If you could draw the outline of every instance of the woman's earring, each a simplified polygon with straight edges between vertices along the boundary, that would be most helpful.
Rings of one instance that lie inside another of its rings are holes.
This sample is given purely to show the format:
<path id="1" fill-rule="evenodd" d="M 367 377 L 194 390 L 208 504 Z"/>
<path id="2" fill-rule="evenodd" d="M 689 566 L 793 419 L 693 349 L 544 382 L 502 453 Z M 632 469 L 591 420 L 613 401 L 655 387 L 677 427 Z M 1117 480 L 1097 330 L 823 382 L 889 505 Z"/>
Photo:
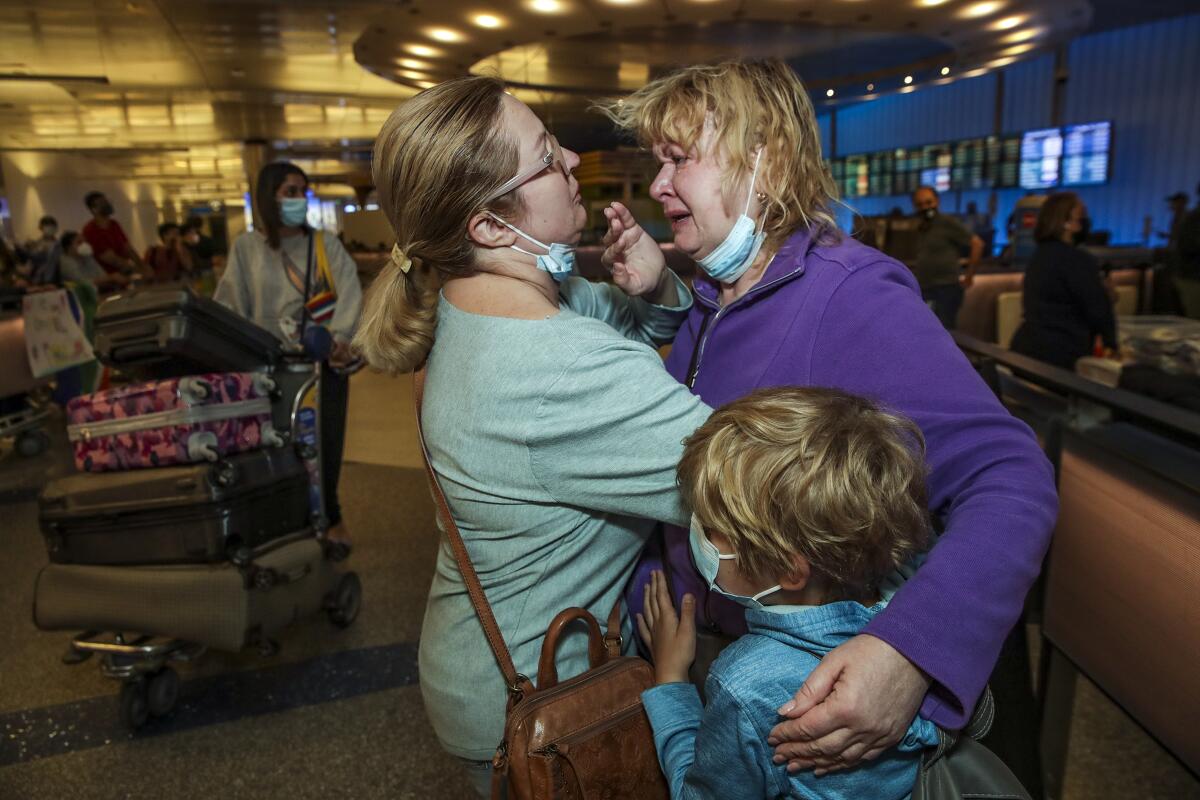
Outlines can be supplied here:
<path id="1" fill-rule="evenodd" d="M 758 192 L 756 195 L 757 200 L 761 203 L 767 199 L 767 195 L 763 192 Z"/>

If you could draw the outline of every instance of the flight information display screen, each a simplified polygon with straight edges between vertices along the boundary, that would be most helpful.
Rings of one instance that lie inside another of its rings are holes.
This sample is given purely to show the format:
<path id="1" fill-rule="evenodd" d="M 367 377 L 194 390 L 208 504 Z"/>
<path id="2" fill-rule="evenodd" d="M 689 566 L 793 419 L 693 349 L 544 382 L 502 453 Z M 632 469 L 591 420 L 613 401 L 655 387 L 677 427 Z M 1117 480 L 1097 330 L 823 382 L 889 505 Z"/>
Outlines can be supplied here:
<path id="1" fill-rule="evenodd" d="M 1111 160 L 1112 122 L 1103 121 L 1064 127 L 1040 129 L 1015 134 L 997 135 L 865 153 L 832 159 L 829 170 L 842 197 L 896 196 L 909 194 L 922 184 L 935 186 L 939 191 L 1022 188 L 1042 191 L 1058 186 L 1082 186 L 1102 184 L 1108 180 Z"/>
<path id="2" fill-rule="evenodd" d="M 1111 147 L 1111 122 L 1100 122 L 1067 126 L 1063 132 L 1062 185 L 1067 186 L 1099 185 L 1107 182 Z"/>
<path id="3" fill-rule="evenodd" d="M 1027 189 L 1039 189 L 1048 188 L 1058 185 L 1060 178 L 1060 166 L 1063 150 L 1063 140 L 1061 128 L 1053 128 L 1026 132 L 1021 138 L 1020 187 Z"/>

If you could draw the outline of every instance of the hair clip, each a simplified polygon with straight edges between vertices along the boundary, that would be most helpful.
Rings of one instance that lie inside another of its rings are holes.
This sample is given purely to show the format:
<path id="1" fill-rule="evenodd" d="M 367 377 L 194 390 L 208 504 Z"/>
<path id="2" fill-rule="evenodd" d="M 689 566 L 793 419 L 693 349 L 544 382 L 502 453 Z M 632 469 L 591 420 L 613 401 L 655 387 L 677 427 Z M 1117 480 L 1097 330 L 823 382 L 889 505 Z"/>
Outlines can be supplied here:
<path id="1" fill-rule="evenodd" d="M 391 260 L 396 263 L 403 274 L 408 274 L 412 266 L 412 261 L 406 255 L 397 242 L 393 247 L 391 253 Z"/>

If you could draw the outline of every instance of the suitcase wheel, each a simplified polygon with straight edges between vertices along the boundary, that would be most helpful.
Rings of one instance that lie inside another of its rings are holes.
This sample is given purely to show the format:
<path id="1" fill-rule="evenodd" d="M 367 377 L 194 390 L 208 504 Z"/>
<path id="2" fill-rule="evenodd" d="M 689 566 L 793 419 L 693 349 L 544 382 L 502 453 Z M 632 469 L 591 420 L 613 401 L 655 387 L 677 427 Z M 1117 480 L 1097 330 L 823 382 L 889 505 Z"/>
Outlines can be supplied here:
<path id="1" fill-rule="evenodd" d="M 150 710 L 146 685 L 144 680 L 139 679 L 123 683 L 119 696 L 119 717 L 123 726 L 131 732 L 135 732 L 143 726 L 148 721 Z"/>
<path id="2" fill-rule="evenodd" d="M 238 479 L 238 472 L 236 466 L 232 463 L 228 461 L 218 461 L 211 466 L 208 475 L 208 479 L 213 486 L 220 487 L 228 487 L 233 485 Z"/>
<path id="3" fill-rule="evenodd" d="M 50 443 L 50 437 L 44 430 L 23 432 L 17 439 L 15 445 L 16 450 L 22 457 L 31 458 L 39 455 L 49 449 Z"/>
<path id="4" fill-rule="evenodd" d="M 327 610 L 330 621 L 339 628 L 347 628 L 356 620 L 361 604 L 361 582 L 356 573 L 350 572 L 343 575 L 327 604 Z"/>
<path id="5" fill-rule="evenodd" d="M 169 667 L 164 667 L 153 675 L 148 681 L 146 689 L 148 710 L 152 716 L 161 717 L 170 713 L 174 708 L 179 697 L 180 679 L 177 672 Z"/>

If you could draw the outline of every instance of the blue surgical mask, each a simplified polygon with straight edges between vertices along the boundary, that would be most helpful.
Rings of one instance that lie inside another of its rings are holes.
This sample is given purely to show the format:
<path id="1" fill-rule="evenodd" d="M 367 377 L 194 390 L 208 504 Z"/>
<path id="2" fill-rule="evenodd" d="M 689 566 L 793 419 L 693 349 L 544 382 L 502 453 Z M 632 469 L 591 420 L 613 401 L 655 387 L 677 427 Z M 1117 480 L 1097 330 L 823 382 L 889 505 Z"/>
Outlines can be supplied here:
<path id="1" fill-rule="evenodd" d="M 546 254 L 536 254 L 515 245 L 510 246 L 516 251 L 534 257 L 538 269 L 548 272 L 556 282 L 564 282 L 574 270 L 576 259 L 575 248 L 571 245 L 560 243 L 545 244 L 529 235 L 492 213 L 493 218 L 513 231 L 523 238 L 548 251 Z"/>
<path id="2" fill-rule="evenodd" d="M 755 234 L 756 223 L 748 215 L 749 207 L 755 191 L 755 181 L 761 155 L 761 148 L 756 157 L 744 210 L 725 239 L 708 255 L 698 260 L 699 266 L 713 279 L 719 282 L 729 284 L 734 282 L 744 274 L 754 261 L 765 239 L 765 230 Z"/>
<path id="3" fill-rule="evenodd" d="M 299 198 L 284 198 L 279 201 L 281 216 L 281 220 L 284 225 L 291 227 L 297 227 L 306 223 L 308 208 L 308 202 L 306 198 L 301 197 Z"/>
<path id="4" fill-rule="evenodd" d="M 721 560 L 737 560 L 736 554 L 721 554 L 707 537 L 695 516 L 692 516 L 689 543 L 692 557 L 696 567 L 710 589 L 747 608 L 759 610 L 766 610 L 760 601 L 763 597 L 782 590 L 782 585 L 777 585 L 750 596 L 738 595 L 723 590 L 716 582 Z"/>

